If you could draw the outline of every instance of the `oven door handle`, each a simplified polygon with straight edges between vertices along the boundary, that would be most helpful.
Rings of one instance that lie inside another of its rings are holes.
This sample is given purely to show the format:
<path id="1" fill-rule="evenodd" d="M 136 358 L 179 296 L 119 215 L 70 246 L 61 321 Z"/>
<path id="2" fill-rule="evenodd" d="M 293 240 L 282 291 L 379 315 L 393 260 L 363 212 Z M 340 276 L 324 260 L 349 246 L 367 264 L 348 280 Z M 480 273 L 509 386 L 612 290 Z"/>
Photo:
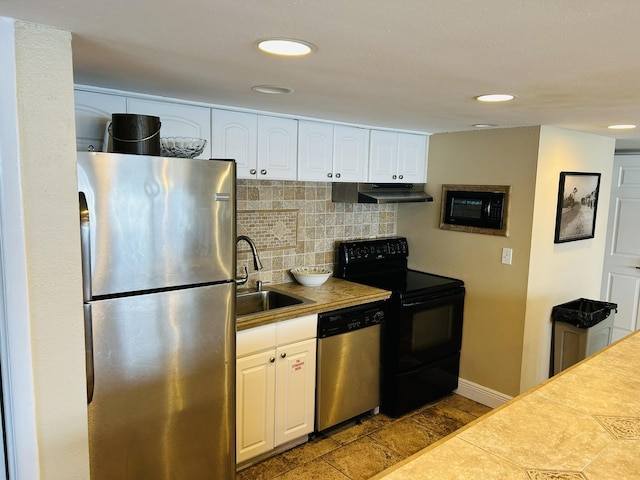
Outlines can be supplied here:
<path id="1" fill-rule="evenodd" d="M 442 304 L 457 300 L 462 298 L 463 299 L 465 295 L 464 289 L 461 291 L 456 291 L 454 292 L 450 291 L 444 292 L 440 294 L 432 294 L 428 296 L 424 296 L 420 297 L 415 301 L 411 302 L 407 301 L 405 302 L 401 302 L 401 308 L 408 308 L 415 307 L 423 305 Z"/>
<path id="2" fill-rule="evenodd" d="M 402 303 L 402 307 L 404 308 L 408 308 L 423 305 L 428 304 L 432 302 L 432 300 L 427 300 L 425 301 L 421 301 L 409 303 Z"/>

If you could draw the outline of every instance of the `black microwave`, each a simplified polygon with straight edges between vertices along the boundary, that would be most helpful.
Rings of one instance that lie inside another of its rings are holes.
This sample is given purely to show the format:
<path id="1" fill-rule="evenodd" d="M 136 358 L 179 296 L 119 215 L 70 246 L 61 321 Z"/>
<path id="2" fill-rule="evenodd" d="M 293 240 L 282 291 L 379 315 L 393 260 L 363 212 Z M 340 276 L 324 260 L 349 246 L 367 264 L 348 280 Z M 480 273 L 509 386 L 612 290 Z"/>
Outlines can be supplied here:
<path id="1" fill-rule="evenodd" d="M 444 203 L 443 220 L 445 224 L 494 229 L 502 229 L 504 225 L 505 203 L 505 193 L 492 191 L 448 190 L 445 193 Z"/>

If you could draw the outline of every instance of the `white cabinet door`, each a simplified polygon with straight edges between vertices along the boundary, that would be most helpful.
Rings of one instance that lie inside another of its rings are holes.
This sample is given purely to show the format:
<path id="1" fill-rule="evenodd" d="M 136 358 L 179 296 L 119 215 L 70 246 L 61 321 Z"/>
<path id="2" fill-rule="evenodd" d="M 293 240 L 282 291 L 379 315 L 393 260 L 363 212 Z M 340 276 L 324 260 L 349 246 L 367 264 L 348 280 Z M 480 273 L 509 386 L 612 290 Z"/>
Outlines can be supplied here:
<path id="1" fill-rule="evenodd" d="M 298 130 L 298 180 L 303 181 L 319 181 L 328 182 L 333 180 L 333 139 L 334 125 L 326 123 L 307 121 L 299 121 Z"/>
<path id="2" fill-rule="evenodd" d="M 397 181 L 398 161 L 398 132 L 372 130 L 370 134 L 370 152 L 369 156 L 370 166 L 370 171 L 369 180 L 372 182 L 382 182 L 389 183 Z"/>
<path id="3" fill-rule="evenodd" d="M 204 138 L 207 142 L 204 151 L 196 158 L 211 158 L 211 143 L 210 108 L 155 100 L 132 98 L 127 98 L 127 113 L 156 116 L 160 118 L 161 124 L 160 137 L 187 137 Z"/>
<path id="4" fill-rule="evenodd" d="M 242 462 L 257 455 L 270 451 L 274 448 L 275 382 L 276 369 L 275 364 L 275 351 L 271 350 L 244 357 L 238 359 L 236 365 L 236 447 L 237 463 Z"/>
<path id="5" fill-rule="evenodd" d="M 254 114 L 224 110 L 212 109 L 212 157 L 234 159 L 236 163 L 238 178 L 253 179 L 257 178 L 257 115 Z"/>
<path id="6" fill-rule="evenodd" d="M 428 137 L 421 135 L 402 133 L 398 133 L 398 181 L 409 183 L 426 183 L 427 161 L 428 163 L 427 154 Z"/>
<path id="7" fill-rule="evenodd" d="M 427 157 L 426 158 L 427 137 L 422 135 L 372 130 L 370 145 L 370 170 L 369 181 L 373 182 L 396 183 L 425 183 L 426 179 Z"/>
<path id="8" fill-rule="evenodd" d="M 265 116 L 258 116 L 257 162 L 258 166 L 258 179 L 271 180 L 296 180 L 297 176 L 297 120 Z"/>
<path id="9" fill-rule="evenodd" d="M 368 163 L 369 130 L 362 128 L 337 125 L 334 128 L 334 143 L 333 182 L 366 182 L 368 178 Z"/>
<path id="10" fill-rule="evenodd" d="M 315 401 L 316 342 L 316 338 L 276 348 L 276 382 L 275 445 L 277 446 L 312 432 L 314 427 Z"/>
<path id="11" fill-rule="evenodd" d="M 126 113 L 126 98 L 121 96 L 74 90 L 75 104 L 76 142 L 78 151 L 87 151 L 91 145 L 95 151 L 103 151 L 104 140 L 106 133 L 107 123 L 111 121 L 111 115 L 114 113 Z"/>

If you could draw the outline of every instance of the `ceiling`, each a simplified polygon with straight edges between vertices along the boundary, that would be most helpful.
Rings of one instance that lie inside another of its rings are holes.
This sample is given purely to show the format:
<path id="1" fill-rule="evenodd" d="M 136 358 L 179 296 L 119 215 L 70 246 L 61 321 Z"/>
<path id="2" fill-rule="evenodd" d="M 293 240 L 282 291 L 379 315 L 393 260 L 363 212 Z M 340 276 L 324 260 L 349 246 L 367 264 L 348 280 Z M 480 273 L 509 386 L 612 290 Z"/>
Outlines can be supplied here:
<path id="1" fill-rule="evenodd" d="M 187 0 L 183 2 L 163 0 L 0 0 L 0 15 L 56 27 L 72 32 L 75 83 L 328 120 L 433 133 L 474 129 L 473 124 L 492 124 L 502 128 L 529 125 L 547 125 L 616 137 L 617 150 L 640 150 L 640 129 L 615 133 L 606 127 L 612 124 L 640 124 L 640 5 L 637 0 L 484 0 Z M 255 46 L 256 40 L 271 37 L 298 38 L 315 44 L 318 50 L 306 57 L 278 57 L 261 53 Z M 499 104 L 481 104 L 473 99 L 480 94 L 500 92 L 517 95 L 515 101 Z M 283 96 L 252 92 L 250 87 L 266 84 L 288 86 L 296 91 Z"/>

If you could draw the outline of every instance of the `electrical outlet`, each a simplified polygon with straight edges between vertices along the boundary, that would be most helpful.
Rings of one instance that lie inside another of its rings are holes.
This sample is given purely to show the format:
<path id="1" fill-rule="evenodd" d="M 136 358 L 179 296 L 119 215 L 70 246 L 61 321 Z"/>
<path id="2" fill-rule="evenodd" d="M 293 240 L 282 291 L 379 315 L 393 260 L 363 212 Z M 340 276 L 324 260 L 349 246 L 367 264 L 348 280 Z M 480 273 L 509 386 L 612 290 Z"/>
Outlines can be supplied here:
<path id="1" fill-rule="evenodd" d="M 502 251 L 502 263 L 504 264 L 511 265 L 512 263 L 512 249 L 510 248 L 503 248 Z"/>

